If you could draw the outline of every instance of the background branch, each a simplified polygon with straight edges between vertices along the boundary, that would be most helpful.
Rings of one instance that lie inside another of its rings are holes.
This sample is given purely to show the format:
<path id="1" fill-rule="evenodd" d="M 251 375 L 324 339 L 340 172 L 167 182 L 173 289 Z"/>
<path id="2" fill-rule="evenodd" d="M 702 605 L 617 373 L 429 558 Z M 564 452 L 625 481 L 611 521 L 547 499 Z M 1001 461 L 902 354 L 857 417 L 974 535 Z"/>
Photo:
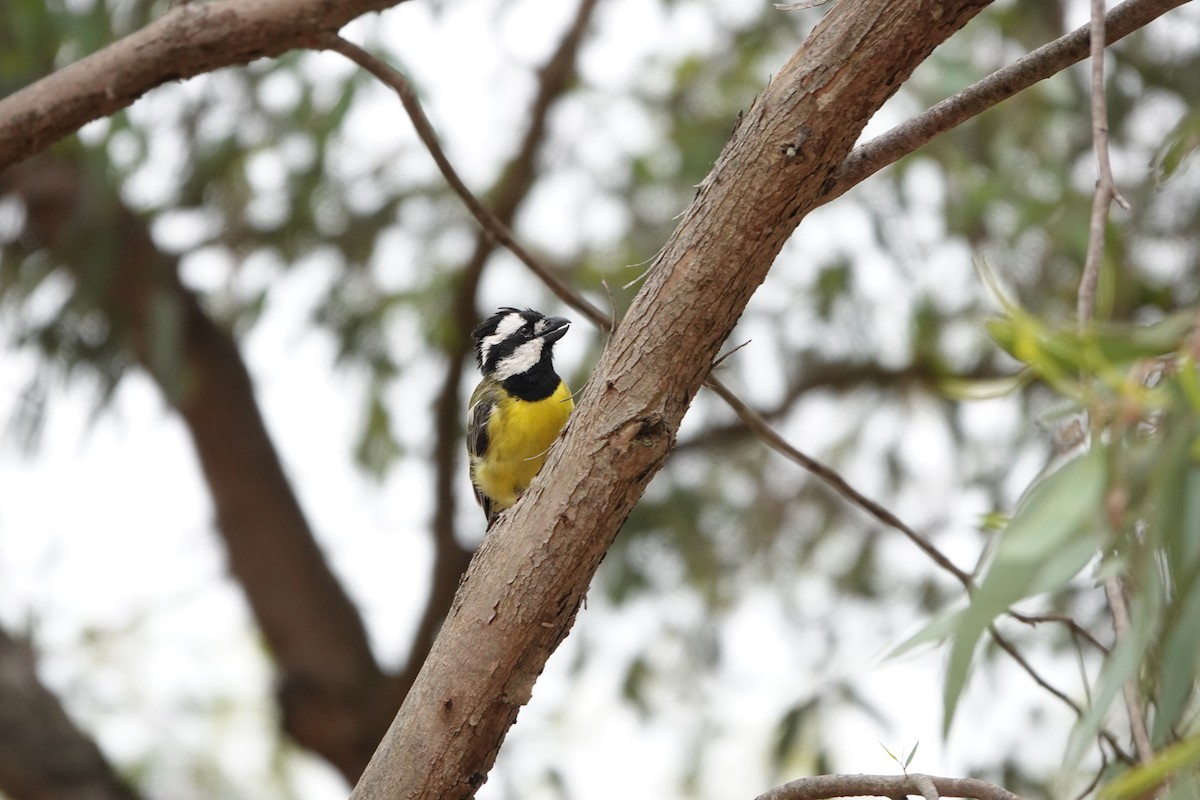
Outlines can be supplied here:
<path id="1" fill-rule="evenodd" d="M 191 436 L 211 497 L 231 572 L 239 583 L 276 662 L 284 728 L 295 740 L 325 757 L 351 782 L 356 780 L 401 698 L 396 680 L 385 675 L 374 659 L 360 615 L 329 567 L 287 479 L 258 408 L 249 374 L 233 339 L 208 316 L 197 297 L 180 283 L 177 257 L 158 249 L 144 220 L 125 207 L 109 186 L 87 177 L 77 165 L 44 155 L 0 174 L 0 192 L 18 196 L 26 208 L 27 236 L 52 252 L 74 276 L 82 302 L 93 304 L 115 330 L 121 331 L 133 353 L 179 411 Z M 102 244 L 114 254 L 105 275 L 83 272 L 77 248 Z M 183 365 L 177 374 L 162 371 L 161 346 L 169 340 L 163 325 L 176 330 L 180 352 L 171 357 Z M 112 208 L 114 218 L 97 218 L 85 209 Z M 93 202 L 108 193 L 108 205 Z"/>
<path id="2" fill-rule="evenodd" d="M 28 641 L 16 638 L 0 628 L 0 793 L 15 798 L 45 798 L 49 800 L 138 800 L 139 795 L 120 778 L 92 739 L 87 736 L 70 720 L 57 697 L 42 684 L 37 675 L 34 652 Z"/>

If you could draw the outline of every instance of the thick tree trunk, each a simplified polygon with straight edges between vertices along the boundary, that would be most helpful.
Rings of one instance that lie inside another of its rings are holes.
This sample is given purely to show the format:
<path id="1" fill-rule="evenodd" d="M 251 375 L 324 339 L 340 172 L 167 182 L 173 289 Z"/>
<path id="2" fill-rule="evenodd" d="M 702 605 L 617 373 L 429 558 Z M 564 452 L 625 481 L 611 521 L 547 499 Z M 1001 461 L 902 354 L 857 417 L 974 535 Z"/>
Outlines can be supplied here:
<path id="1" fill-rule="evenodd" d="M 77 728 L 64 711 L 57 697 L 42 684 L 36 674 L 33 649 L 28 643 L 12 637 L 0 629 L 0 787 L 14 798 L 65 800 L 138 800 L 139 795 L 116 774 L 93 740 Z"/>
<path id="2" fill-rule="evenodd" d="M 328 565 L 286 477 L 255 400 L 250 376 L 232 337 L 207 315 L 196 296 L 179 282 L 177 258 L 157 248 L 144 221 L 122 205 L 109 186 L 93 182 L 79 166 L 45 155 L 0 174 L 0 191 L 21 198 L 26 210 L 28 237 L 68 265 L 76 279 L 81 303 L 93 304 L 111 327 L 124 333 L 127 345 L 183 416 L 207 482 L 231 571 L 241 586 L 279 669 L 279 696 L 285 729 L 300 743 L 325 756 L 351 783 L 359 776 L 408 685 L 383 672 L 374 659 L 360 614 Z M 98 265 L 78 251 L 99 246 L 112 254 L 111 263 Z M 107 202 L 92 205 L 112 212 L 102 215 L 86 214 L 87 199 L 106 196 Z"/>

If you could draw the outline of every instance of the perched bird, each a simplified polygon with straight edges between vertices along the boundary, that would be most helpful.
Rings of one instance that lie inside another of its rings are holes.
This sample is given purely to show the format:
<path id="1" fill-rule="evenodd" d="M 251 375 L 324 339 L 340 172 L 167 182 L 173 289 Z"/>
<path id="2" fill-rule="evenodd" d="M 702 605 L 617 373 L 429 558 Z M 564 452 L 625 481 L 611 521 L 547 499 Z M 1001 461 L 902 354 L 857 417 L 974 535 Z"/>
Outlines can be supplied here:
<path id="1" fill-rule="evenodd" d="M 570 321 L 561 317 L 547 317 L 535 311 L 503 307 L 475 328 L 473 335 L 476 361 L 484 377 L 471 396 L 468 418 L 467 437 L 471 483 L 490 527 L 499 512 L 513 505 L 543 465 L 549 449 L 563 427 L 574 406 L 569 389 L 555 371 L 552 362 L 553 345 L 567 332 Z"/>

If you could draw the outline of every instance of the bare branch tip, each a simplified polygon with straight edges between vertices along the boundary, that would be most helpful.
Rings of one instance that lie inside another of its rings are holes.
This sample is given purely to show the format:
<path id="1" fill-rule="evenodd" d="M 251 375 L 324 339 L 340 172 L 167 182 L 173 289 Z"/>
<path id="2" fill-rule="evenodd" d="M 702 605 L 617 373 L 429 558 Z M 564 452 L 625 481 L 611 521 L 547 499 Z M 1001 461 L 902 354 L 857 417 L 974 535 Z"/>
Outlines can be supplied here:
<path id="1" fill-rule="evenodd" d="M 726 353 L 717 358 L 713 363 L 711 369 L 715 369 L 723 362 L 735 353 L 750 344 L 752 340 L 746 340 L 746 341 L 738 345 Z"/>

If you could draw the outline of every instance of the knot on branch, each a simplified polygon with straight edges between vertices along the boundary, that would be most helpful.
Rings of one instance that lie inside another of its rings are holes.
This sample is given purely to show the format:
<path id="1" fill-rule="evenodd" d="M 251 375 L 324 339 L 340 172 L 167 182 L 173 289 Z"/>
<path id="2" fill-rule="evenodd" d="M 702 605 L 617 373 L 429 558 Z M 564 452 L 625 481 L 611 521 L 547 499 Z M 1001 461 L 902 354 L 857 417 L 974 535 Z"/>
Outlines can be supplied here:
<path id="1" fill-rule="evenodd" d="M 658 446 L 664 439 L 669 442 L 671 434 L 668 425 L 658 416 L 635 419 L 636 428 L 631 438 L 633 442 L 642 446 L 651 447 Z"/>
<path id="2" fill-rule="evenodd" d="M 803 147 L 812 134 L 812 129 L 807 125 L 801 125 L 793 137 L 779 145 L 779 149 L 785 158 L 789 160 L 805 158 Z"/>

